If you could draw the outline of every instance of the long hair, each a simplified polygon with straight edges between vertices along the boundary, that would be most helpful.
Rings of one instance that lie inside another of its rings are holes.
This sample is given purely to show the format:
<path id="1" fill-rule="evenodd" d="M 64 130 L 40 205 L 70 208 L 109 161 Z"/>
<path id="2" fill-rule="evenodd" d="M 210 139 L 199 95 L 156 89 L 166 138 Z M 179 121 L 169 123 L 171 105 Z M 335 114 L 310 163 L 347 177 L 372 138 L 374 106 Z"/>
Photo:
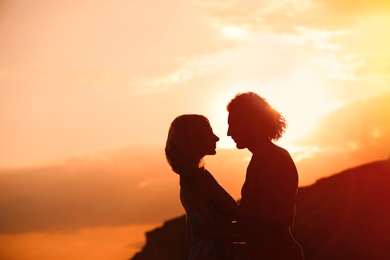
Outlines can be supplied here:
<path id="1" fill-rule="evenodd" d="M 181 115 L 174 119 L 170 126 L 166 143 L 165 150 L 166 159 L 176 174 L 181 174 L 191 169 L 201 167 L 204 159 L 199 155 L 198 150 L 199 150 L 198 145 L 200 138 L 201 138 L 197 131 L 201 125 L 210 124 L 207 118 L 201 115 L 191 114 L 187 114 L 185 115 Z"/>
<path id="2" fill-rule="evenodd" d="M 266 99 L 253 92 L 238 93 L 229 103 L 227 107 L 228 112 L 238 113 L 244 118 L 250 121 L 253 126 L 263 130 L 269 139 L 276 141 L 281 138 L 284 133 L 287 126 L 287 123 L 285 119 L 282 114 L 275 109 L 268 103 Z"/>

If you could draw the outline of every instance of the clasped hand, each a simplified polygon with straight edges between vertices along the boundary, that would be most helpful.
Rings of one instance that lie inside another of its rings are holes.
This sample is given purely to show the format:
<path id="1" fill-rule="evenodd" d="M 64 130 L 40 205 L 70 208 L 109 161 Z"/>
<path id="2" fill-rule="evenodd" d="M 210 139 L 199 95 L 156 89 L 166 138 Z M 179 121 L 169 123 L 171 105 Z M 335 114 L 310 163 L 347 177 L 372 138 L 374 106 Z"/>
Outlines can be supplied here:
<path id="1" fill-rule="evenodd" d="M 230 220 L 222 219 L 210 222 L 209 223 L 197 228 L 196 231 L 199 236 L 204 240 L 212 240 L 224 238 L 230 235 L 232 235 L 234 222 Z"/>

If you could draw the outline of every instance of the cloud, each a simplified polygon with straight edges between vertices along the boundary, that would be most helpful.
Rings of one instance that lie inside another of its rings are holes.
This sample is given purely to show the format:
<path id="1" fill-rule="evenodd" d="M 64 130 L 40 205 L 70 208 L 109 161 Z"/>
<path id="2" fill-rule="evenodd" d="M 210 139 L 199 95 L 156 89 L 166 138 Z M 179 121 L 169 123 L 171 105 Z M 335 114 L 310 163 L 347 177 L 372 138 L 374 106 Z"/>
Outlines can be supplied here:
<path id="1" fill-rule="evenodd" d="M 308 58 L 305 62 L 323 71 L 328 78 L 335 78 L 345 81 L 358 80 L 365 80 L 369 77 L 377 82 L 382 81 L 388 83 L 389 79 L 388 75 L 390 55 L 389 45 L 390 39 L 384 32 L 388 31 L 389 16 L 385 14 L 390 12 L 390 4 L 386 1 L 361 1 L 357 2 L 347 1 L 297 1 L 293 0 L 260 2 L 247 0 L 249 1 L 214 1 L 205 3 L 204 1 L 193 1 L 200 6 L 209 14 L 211 22 L 226 38 L 234 41 L 243 48 L 251 49 L 255 45 L 257 50 L 251 52 L 254 57 L 264 49 L 264 43 L 263 39 L 270 35 L 278 37 L 280 42 L 288 43 L 292 51 Z M 265 60 L 264 55 L 261 60 Z"/>
<path id="2" fill-rule="evenodd" d="M 171 74 L 179 66 L 178 58 L 202 55 L 231 45 L 209 25 L 207 21 L 202 19 L 200 11 L 193 6 L 181 1 L 166 1 L 162 2 L 148 1 L 114 1 L 109 3 L 104 1 L 95 2 L 86 0 L 80 1 L 51 1 L 41 0 L 27 12 L 22 6 L 22 1 L 10 1 L 3 4 L 2 11 L 3 15 L 0 24 L 0 31 L 2 38 L 0 45 L 0 52 L 2 56 L 0 63 L 0 68 L 14 69 L 22 73 L 48 74 L 53 73 L 67 74 L 71 77 L 75 74 L 104 78 L 108 75 L 113 78 L 119 75 L 117 80 L 121 81 L 122 75 L 130 81 L 140 79 L 159 78 L 163 75 Z M 164 81 L 172 81 L 172 77 Z"/>
<path id="3" fill-rule="evenodd" d="M 179 198 L 178 176 L 172 172 L 164 157 L 163 150 L 159 148 L 131 147 L 131 148 L 105 154 L 97 158 L 77 158 L 61 164 L 29 169 L 0 170 L 0 233 L 9 234 L 16 234 L 30 232 L 73 232 L 81 228 L 115 227 L 133 225 L 154 225 L 184 213 Z M 207 159 L 207 164 L 211 171 L 216 170 L 215 177 L 223 179 L 221 183 L 237 197 L 242 184 L 236 181 L 244 176 L 247 161 L 240 159 L 240 151 L 221 152 L 220 157 Z M 229 159 L 236 156 L 235 160 Z"/>
<path id="4" fill-rule="evenodd" d="M 318 1 L 325 10 L 326 10 L 327 14 L 332 14 L 334 15 L 328 18 L 332 18 L 337 17 L 340 21 L 343 16 L 350 17 L 356 17 L 368 15 L 373 14 L 381 14 L 390 12 L 390 5 L 389 1 L 383 0 L 372 0 L 374 1 L 369 0 L 357 1 L 349 0 L 345 1 L 329 0 L 321 0 L 323 1 Z"/>
<path id="5" fill-rule="evenodd" d="M 388 119 L 390 116 L 390 91 L 377 96 L 348 102 L 341 108 L 333 111 L 320 120 L 312 133 L 297 143 L 301 150 L 293 153 L 294 157 L 299 159 L 298 166 L 304 174 L 302 177 L 315 181 L 318 175 L 328 174 L 344 168 L 351 167 L 366 162 L 385 159 L 390 156 L 390 123 Z"/>
<path id="6" fill-rule="evenodd" d="M 236 25 L 255 30 L 282 32 L 292 32 L 298 27 L 302 26 L 314 29 L 327 30 L 337 30 L 350 28 L 360 22 L 360 18 L 372 15 L 383 14 L 390 12 L 390 5 L 388 1 L 384 0 L 367 1 L 369 0 L 359 1 L 313 0 L 290 0 L 261 2 L 250 0 L 244 1 L 212 1 L 209 3 L 205 1 L 192 1 L 196 4 L 206 9 L 218 25 Z"/>
<path id="7" fill-rule="evenodd" d="M 141 249 L 145 242 L 145 231 L 150 230 L 157 225 L 141 225 L 137 226 L 105 227 L 82 229 L 70 232 L 34 232 L 19 234 L 0 234 L 0 241 L 1 245 L 0 258 L 10 260 L 21 260 L 38 259 L 42 260 L 63 259 L 86 260 L 128 259 Z"/>
<path id="8" fill-rule="evenodd" d="M 171 173 L 163 156 L 158 156 L 159 152 L 137 149 L 137 154 L 133 153 L 103 160 L 89 161 L 82 159 L 66 163 L 62 165 L 30 169 L 9 171 L 3 170 L 0 175 L 1 195 L 0 229 L 2 233 L 16 233 L 34 231 L 43 231 L 72 230 L 86 227 L 109 226 L 118 226 L 130 224 L 145 224 L 156 223 L 177 215 L 182 211 L 178 197 L 177 176 Z M 141 189 L 139 185 L 147 179 L 153 179 L 154 183 Z M 154 212 L 159 212 L 158 216 Z"/>
<path id="9" fill-rule="evenodd" d="M 388 119 L 390 114 L 390 109 L 388 105 L 390 102 L 390 92 L 389 92 L 376 96 L 348 102 L 341 108 L 332 112 L 320 121 L 312 135 L 312 136 L 306 138 L 305 142 L 318 145 L 319 146 L 332 146 L 337 145 L 343 142 L 354 141 L 366 147 L 370 142 L 379 141 L 377 139 L 390 137 L 390 123 Z M 380 132 L 383 134 L 371 134 L 374 132 Z"/>

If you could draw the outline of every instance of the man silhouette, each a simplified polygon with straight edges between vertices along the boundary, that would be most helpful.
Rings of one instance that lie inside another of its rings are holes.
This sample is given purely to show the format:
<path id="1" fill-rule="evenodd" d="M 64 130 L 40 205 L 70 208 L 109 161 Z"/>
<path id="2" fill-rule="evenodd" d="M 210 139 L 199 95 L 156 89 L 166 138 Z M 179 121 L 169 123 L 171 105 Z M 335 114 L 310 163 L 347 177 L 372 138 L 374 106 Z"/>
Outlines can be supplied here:
<path id="1" fill-rule="evenodd" d="M 237 223 L 235 232 L 246 233 L 250 259 L 304 259 L 301 248 L 292 235 L 290 229 L 293 223 L 295 214 L 295 199 L 298 186 L 298 173 L 290 154 L 284 149 L 272 143 L 281 138 L 287 125 L 283 116 L 273 108 L 269 104 L 265 99 L 253 92 L 238 93 L 227 105 L 229 126 L 227 134 L 234 140 L 238 149 L 247 149 L 253 154 L 247 169 L 245 182 L 242 188 L 242 195 L 240 207 L 246 217 Z"/>

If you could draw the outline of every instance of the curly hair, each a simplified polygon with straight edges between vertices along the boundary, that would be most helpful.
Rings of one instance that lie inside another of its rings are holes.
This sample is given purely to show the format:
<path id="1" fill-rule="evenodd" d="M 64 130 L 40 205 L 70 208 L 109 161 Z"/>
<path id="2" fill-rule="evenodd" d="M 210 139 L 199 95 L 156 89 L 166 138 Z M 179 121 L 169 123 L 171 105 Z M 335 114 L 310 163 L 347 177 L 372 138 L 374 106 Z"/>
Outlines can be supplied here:
<path id="1" fill-rule="evenodd" d="M 259 127 L 263 130 L 270 140 L 276 141 L 280 139 L 284 133 L 287 126 L 287 123 L 283 115 L 280 113 L 269 104 L 266 99 L 257 94 L 253 92 L 247 92 L 243 93 L 239 93 L 227 104 L 227 109 L 230 114 L 231 112 L 240 114 L 243 118 L 248 119 L 255 127 Z"/>
<path id="2" fill-rule="evenodd" d="M 202 157 L 198 155 L 199 142 L 201 137 L 197 130 L 206 124 L 210 124 L 208 119 L 204 116 L 195 114 L 186 114 L 177 117 L 173 120 L 170 126 L 166 143 L 165 150 L 166 159 L 175 173 L 180 174 L 187 171 L 191 168 L 198 167 L 202 167 L 204 163 Z"/>

